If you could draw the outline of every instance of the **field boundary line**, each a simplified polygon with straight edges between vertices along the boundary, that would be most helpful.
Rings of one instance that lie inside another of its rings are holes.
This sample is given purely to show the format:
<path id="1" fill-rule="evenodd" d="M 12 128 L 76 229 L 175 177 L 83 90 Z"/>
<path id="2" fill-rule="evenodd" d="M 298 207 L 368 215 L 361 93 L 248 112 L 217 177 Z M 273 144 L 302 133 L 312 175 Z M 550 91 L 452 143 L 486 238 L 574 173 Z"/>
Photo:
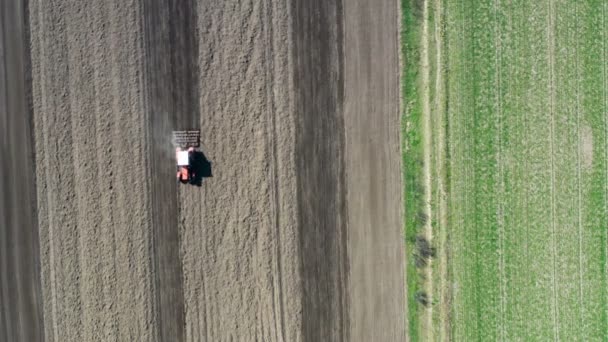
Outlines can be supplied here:
<path id="1" fill-rule="evenodd" d="M 444 61 L 443 42 L 445 36 L 444 25 L 445 21 L 443 4 L 441 0 L 435 0 L 435 42 L 436 50 L 435 107 L 436 113 L 435 120 L 437 127 L 437 151 L 436 160 L 438 215 L 439 251 L 439 302 L 439 323 L 438 332 L 440 341 L 444 341 L 448 339 L 449 334 L 448 330 L 449 322 L 449 286 L 447 264 L 447 227 L 448 223 L 447 212 L 447 199 L 445 170 L 446 164 L 446 138 L 447 134 L 446 129 L 446 111 L 444 70 L 443 65 Z"/>
<path id="2" fill-rule="evenodd" d="M 580 83 L 579 60 L 579 39 L 575 39 L 575 72 L 576 92 L 575 103 L 576 119 L 577 141 L 577 192 L 578 197 L 577 201 L 578 207 L 578 240 L 579 278 L 579 289 L 580 319 L 579 323 L 581 328 L 582 340 L 586 340 L 585 336 L 584 313 L 583 280 L 583 257 L 582 252 L 583 248 L 582 229 L 582 213 L 583 209 L 581 203 L 582 203 L 581 184 L 581 143 L 580 120 Z M 574 5 L 575 31 L 575 36 L 579 37 L 579 25 L 578 2 L 575 0 Z"/>
<path id="3" fill-rule="evenodd" d="M 551 175 L 551 184 L 550 188 L 551 194 L 551 242 L 553 267 L 552 278 L 552 313 L 554 333 L 554 340 L 558 342 L 559 338 L 556 281 L 556 244 L 555 221 L 555 180 L 554 157 L 555 103 L 555 35 L 554 0 L 548 0 L 549 7 L 548 20 L 548 47 L 549 69 L 549 85 L 550 107 L 550 154 L 551 165 L 550 169 Z"/>
<path id="4" fill-rule="evenodd" d="M 431 113 L 430 104 L 430 85 L 429 34 L 429 25 L 428 21 L 429 11 L 429 0 L 424 0 L 423 7 L 423 25 L 421 39 L 421 67 L 422 75 L 421 79 L 422 93 L 422 100 L 423 148 L 423 175 L 424 193 L 423 197 L 424 207 L 424 211 L 428 218 L 424 224 L 423 233 L 428 243 L 432 245 L 433 233 L 432 235 L 431 216 L 432 218 L 431 205 L 432 187 L 430 166 L 431 158 L 431 138 L 430 117 Z M 433 311 L 432 304 L 424 309 L 425 317 L 422 319 L 427 323 L 423 325 L 423 332 L 426 332 L 425 340 L 433 340 L 433 327 L 432 323 Z M 423 284 L 429 303 L 433 303 L 433 284 L 432 271 L 433 263 L 431 259 L 425 270 L 427 280 Z"/>
<path id="5" fill-rule="evenodd" d="M 496 155 L 498 171 L 499 195 L 499 199 L 497 199 L 497 213 L 499 253 L 500 300 L 500 337 L 501 341 L 505 341 L 505 322 L 506 300 L 505 272 L 504 259 L 504 210 L 502 200 L 504 197 L 504 175 L 502 155 L 503 132 L 502 121 L 502 116 L 501 71 L 502 53 L 500 25 L 498 19 L 498 9 L 500 6 L 500 0 L 494 0 L 495 42 L 495 52 L 496 76 L 495 81 L 498 129 L 497 136 L 497 151 Z"/>

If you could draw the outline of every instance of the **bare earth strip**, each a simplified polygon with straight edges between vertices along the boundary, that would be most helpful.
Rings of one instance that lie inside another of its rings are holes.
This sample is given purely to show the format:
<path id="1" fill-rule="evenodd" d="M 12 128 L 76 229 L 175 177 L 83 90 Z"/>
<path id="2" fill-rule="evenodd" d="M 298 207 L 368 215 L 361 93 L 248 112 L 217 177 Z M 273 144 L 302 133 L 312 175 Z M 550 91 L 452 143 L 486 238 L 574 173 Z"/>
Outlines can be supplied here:
<path id="1" fill-rule="evenodd" d="M 30 105 L 31 93 L 28 46 L 27 9 L 23 1 L 2 1 L 0 3 L 0 162 L 2 166 L 0 172 L 0 341 L 44 341 L 44 332 L 40 270 L 36 200 L 32 116 Z"/>
<path id="2" fill-rule="evenodd" d="M 185 309 L 185 341 L 229 341 L 233 340 L 294 341 L 302 340 L 301 321 L 302 317 L 297 253 L 296 196 L 294 148 L 294 118 L 290 63 L 289 10 L 286 3 L 263 1 L 238 4 L 228 1 L 199 2 L 196 9 L 197 80 L 193 87 L 197 88 L 200 114 L 196 124 L 201 128 L 202 151 L 211 164 L 211 177 L 203 179 L 202 187 L 179 187 L 180 254 L 183 261 Z M 175 126 L 183 128 L 186 123 L 181 121 L 187 113 L 181 113 Z"/>
<path id="3" fill-rule="evenodd" d="M 33 70 L 37 173 L 40 216 L 44 310 L 47 341 L 59 341 L 113 339 L 123 340 L 152 339 L 152 300 L 150 257 L 146 181 L 136 170 L 144 170 L 143 111 L 139 96 L 141 92 L 141 14 L 137 1 L 122 1 L 87 4 L 76 1 L 39 2 L 32 0 L 30 12 Z"/>
<path id="4" fill-rule="evenodd" d="M 343 95 L 343 15 L 342 2 L 333 3 L 320 0 L 299 0 L 292 3 L 294 72 L 296 124 L 296 159 L 298 195 L 298 227 L 300 234 L 299 251 L 302 282 L 302 328 L 304 340 L 350 341 L 347 289 L 349 285 L 347 263 L 348 219 L 347 215 L 345 149 Z"/>
<path id="5" fill-rule="evenodd" d="M 347 341 L 403 341 L 405 337 L 405 296 L 403 283 L 405 264 L 402 233 L 401 178 L 399 122 L 399 97 L 398 74 L 393 70 L 398 70 L 398 7 L 395 1 L 385 0 L 372 1 L 344 1 L 344 120 L 346 135 L 347 214 L 348 218 L 349 298 L 350 333 L 344 336 Z"/>
<path id="6" fill-rule="evenodd" d="M 216 1 L 116 0 L 97 2 L 31 0 L 30 8 L 37 205 L 39 214 L 42 288 L 39 301 L 46 341 L 205 341 L 257 340 L 270 341 L 335 341 L 402 340 L 405 336 L 404 252 L 402 235 L 398 92 L 398 7 L 392 0 L 370 6 L 365 0 L 343 5 L 324 1 Z M 174 152 L 170 142 L 171 130 L 201 127 L 202 148 L 212 168 L 200 188 L 175 184 Z M 10 337 L 9 324 L 3 318 L 1 328 Z M 42 334 L 42 325 L 31 334 Z"/>

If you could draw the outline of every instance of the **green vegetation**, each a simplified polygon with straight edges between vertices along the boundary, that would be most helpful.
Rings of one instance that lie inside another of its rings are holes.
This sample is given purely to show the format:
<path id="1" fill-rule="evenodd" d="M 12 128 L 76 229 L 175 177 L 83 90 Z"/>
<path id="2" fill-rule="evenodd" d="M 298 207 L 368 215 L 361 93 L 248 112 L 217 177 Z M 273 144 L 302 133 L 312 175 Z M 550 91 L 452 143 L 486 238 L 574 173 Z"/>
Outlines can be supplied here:
<path id="1" fill-rule="evenodd" d="M 420 228 L 424 223 L 425 218 L 421 211 L 422 209 L 423 183 L 421 174 L 422 158 L 421 121 L 422 111 L 419 92 L 419 79 L 418 69 L 420 57 L 419 51 L 421 18 L 422 14 L 421 1 L 413 0 L 402 0 L 402 26 L 401 38 L 403 64 L 402 81 L 403 114 L 402 129 L 403 144 L 402 149 L 404 153 L 402 163 L 403 167 L 405 188 L 404 199 L 405 207 L 406 251 L 415 251 L 416 237 Z M 414 253 L 408 253 L 406 274 L 407 280 L 408 308 L 408 328 L 410 337 L 413 342 L 419 340 L 419 315 L 418 308 L 420 304 L 415 298 L 421 294 L 421 280 L 417 270 Z"/>
<path id="2" fill-rule="evenodd" d="M 460 341 L 527 340 L 603 340 L 608 330 L 608 267 L 607 263 L 608 205 L 608 2 L 595 0 L 571 2 L 565 1 L 437 0 L 428 2 L 429 10 L 426 18 L 421 17 L 425 2 L 402 0 L 403 92 L 403 125 L 406 239 L 408 254 L 408 321 L 411 340 L 423 340 L 430 337 Z M 415 261 L 421 247 L 415 242 L 424 223 L 419 219 L 423 206 L 424 185 L 422 165 L 426 153 L 431 154 L 431 213 L 432 239 L 428 242 L 437 252 L 432 261 L 417 268 Z M 427 72 L 430 80 L 429 97 L 424 97 L 421 85 L 421 72 Z M 417 299 L 429 281 L 433 292 L 425 294 L 426 306 Z M 424 134 L 431 134 L 432 148 L 424 151 Z M 431 130 L 424 132 L 424 115 L 431 115 Z M 426 19 L 430 33 L 423 43 L 421 32 Z M 433 277 L 428 280 L 420 270 L 431 266 Z M 421 48 L 429 49 L 429 61 L 421 61 Z M 431 312 L 432 327 L 423 324 L 424 315 Z M 430 114 L 423 113 L 423 101 L 430 101 Z M 441 201 L 446 201 L 447 212 L 442 212 Z M 447 261 L 447 271 L 441 268 L 442 260 Z"/>

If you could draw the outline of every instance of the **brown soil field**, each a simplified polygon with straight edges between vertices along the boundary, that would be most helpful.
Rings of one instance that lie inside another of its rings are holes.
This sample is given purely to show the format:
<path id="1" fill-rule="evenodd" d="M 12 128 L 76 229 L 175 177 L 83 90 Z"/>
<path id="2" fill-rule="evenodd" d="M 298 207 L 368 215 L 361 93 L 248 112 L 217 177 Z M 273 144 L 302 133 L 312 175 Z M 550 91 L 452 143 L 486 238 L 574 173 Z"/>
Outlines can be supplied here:
<path id="1" fill-rule="evenodd" d="M 402 341 L 406 338 L 401 166 L 399 110 L 398 2 L 393 0 L 336 2 L 317 0 L 269 1 L 210 0 L 0 1 L 2 18 L 0 88 L 2 151 L 0 211 L 0 341 Z M 176 184 L 171 131 L 201 128 L 201 147 L 209 170 L 200 187 Z"/>

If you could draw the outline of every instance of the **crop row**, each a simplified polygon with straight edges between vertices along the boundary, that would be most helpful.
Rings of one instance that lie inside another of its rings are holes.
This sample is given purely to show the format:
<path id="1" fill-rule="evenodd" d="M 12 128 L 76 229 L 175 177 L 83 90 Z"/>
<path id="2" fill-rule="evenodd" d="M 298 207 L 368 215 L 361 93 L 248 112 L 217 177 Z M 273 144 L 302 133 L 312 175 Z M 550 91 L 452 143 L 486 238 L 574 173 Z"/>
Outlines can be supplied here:
<path id="1" fill-rule="evenodd" d="M 452 332 L 455 340 L 535 339 L 584 337 L 588 339 L 599 338 L 608 327 L 606 321 L 606 222 L 606 39 L 604 8 L 599 11 L 587 1 L 568 7 L 562 2 L 495 1 L 478 2 L 446 1 L 446 48 L 449 52 L 448 65 L 448 139 L 450 187 L 449 243 L 453 292 L 452 305 Z"/>

